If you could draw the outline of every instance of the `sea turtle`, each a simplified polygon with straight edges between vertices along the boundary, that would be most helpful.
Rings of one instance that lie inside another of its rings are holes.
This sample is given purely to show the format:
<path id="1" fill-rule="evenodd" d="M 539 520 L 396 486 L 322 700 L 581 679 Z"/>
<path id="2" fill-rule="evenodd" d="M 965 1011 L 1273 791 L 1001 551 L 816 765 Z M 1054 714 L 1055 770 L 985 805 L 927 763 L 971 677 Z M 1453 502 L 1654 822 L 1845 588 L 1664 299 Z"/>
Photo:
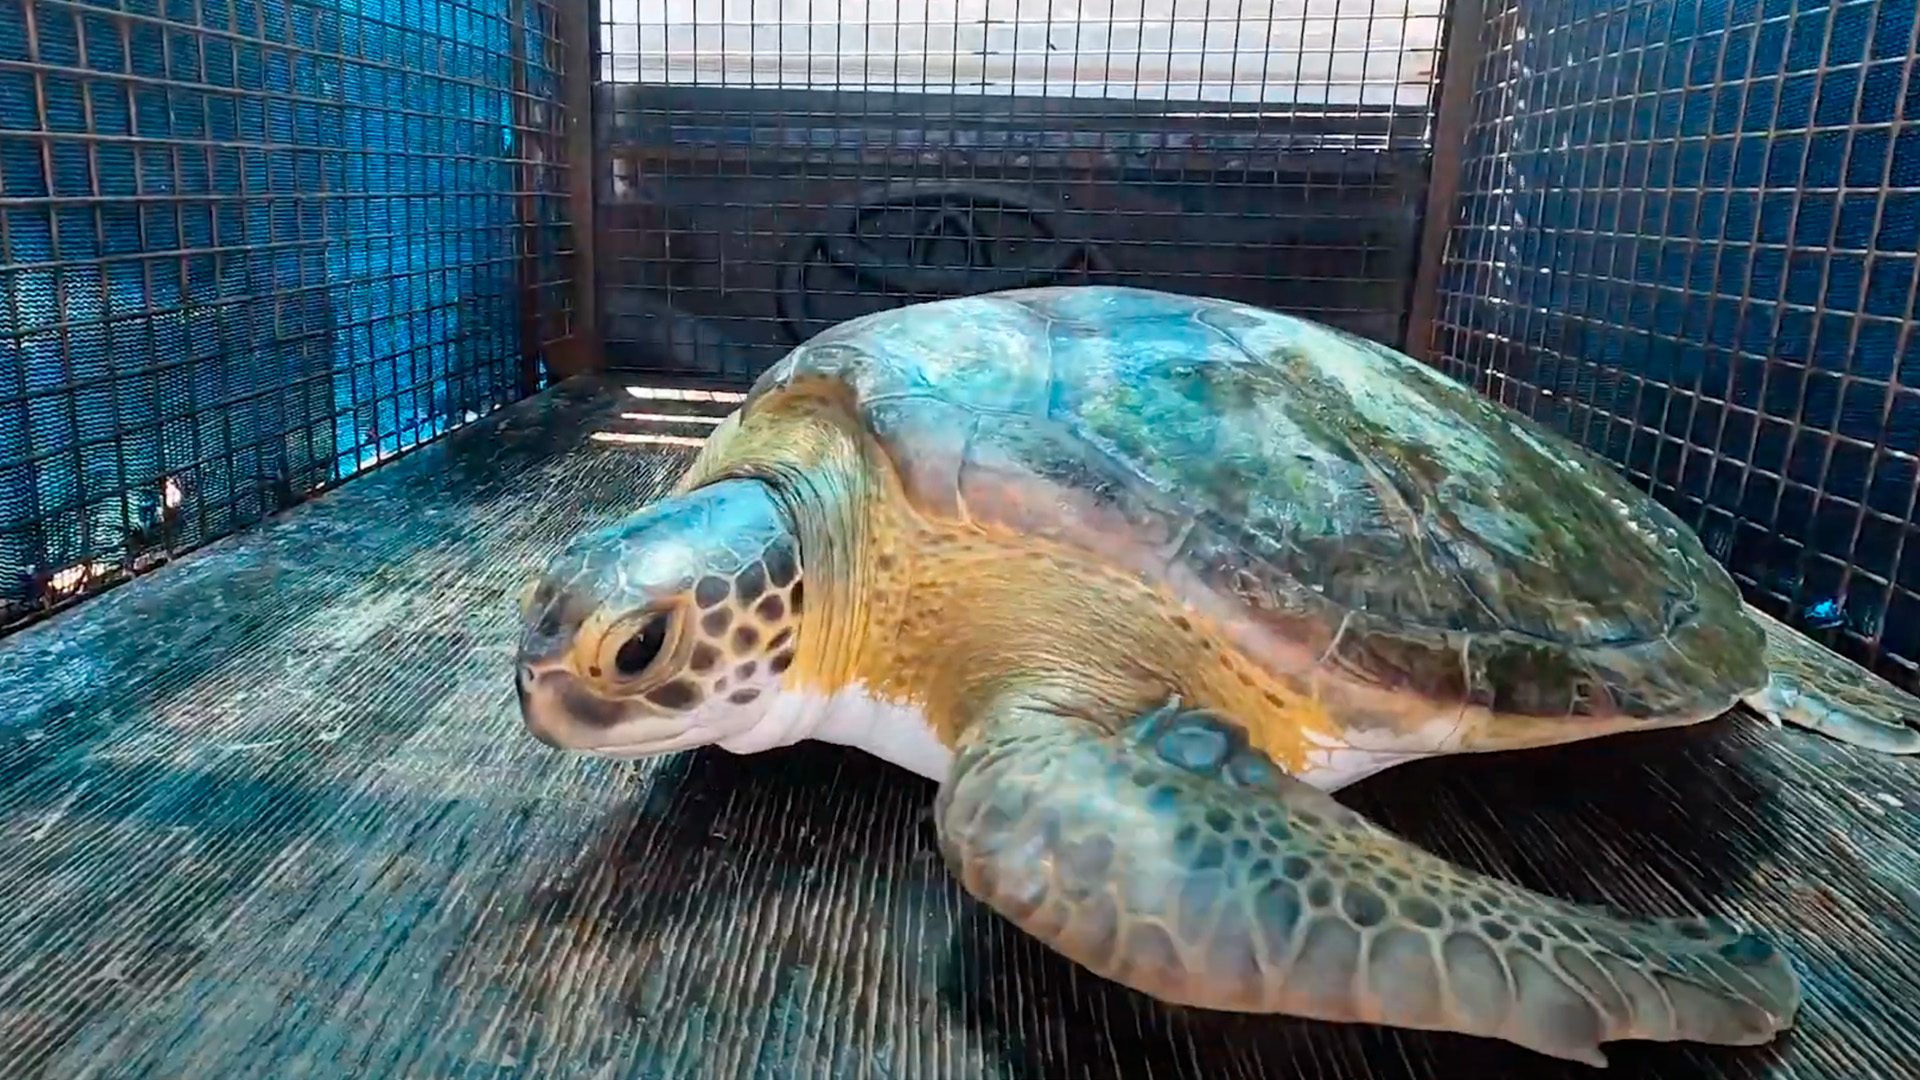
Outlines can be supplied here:
<path id="1" fill-rule="evenodd" d="M 1540 746 L 1709 719 L 1744 701 L 1764 714 L 1885 750 L 1914 751 L 1916 701 L 1752 609 L 1684 524 L 1593 455 L 1397 351 L 1310 321 L 1222 300 L 1115 287 L 1051 287 L 918 304 L 850 320 L 821 333 L 774 365 L 705 442 L 673 494 L 567 546 L 526 589 L 516 683 L 525 727 L 544 744 L 620 759 L 714 744 L 744 754 L 809 738 L 854 746 L 940 783 L 933 814 L 944 860 L 966 889 L 1029 934 L 1096 973 L 1174 1004 L 1479 1034 L 1599 1065 L 1603 1042 L 1627 1038 L 1758 1044 L 1791 1025 L 1801 993 L 1783 953 L 1719 919 L 1639 919 L 1577 906 L 1459 867 L 1392 836 L 1328 794 L 1383 767 L 1422 756 Z"/>

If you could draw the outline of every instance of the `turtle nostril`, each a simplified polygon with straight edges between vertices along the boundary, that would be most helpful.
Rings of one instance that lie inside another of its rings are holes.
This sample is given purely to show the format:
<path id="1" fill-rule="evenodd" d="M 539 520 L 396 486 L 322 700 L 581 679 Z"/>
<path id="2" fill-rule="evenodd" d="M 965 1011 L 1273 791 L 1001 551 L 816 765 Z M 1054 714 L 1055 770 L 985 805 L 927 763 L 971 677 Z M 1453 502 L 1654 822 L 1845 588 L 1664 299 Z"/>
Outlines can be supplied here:
<path id="1" fill-rule="evenodd" d="M 534 682 L 534 677 L 531 669 L 524 665 L 518 665 L 516 671 L 516 689 L 518 705 L 523 715 L 527 714 L 530 693 Z"/>
<path id="2" fill-rule="evenodd" d="M 518 664 L 516 668 L 516 691 L 518 706 L 526 729 L 536 741 L 553 749 L 566 749 L 563 745 L 547 728 L 535 714 L 532 697 L 536 676 L 533 670 L 525 664 Z"/>

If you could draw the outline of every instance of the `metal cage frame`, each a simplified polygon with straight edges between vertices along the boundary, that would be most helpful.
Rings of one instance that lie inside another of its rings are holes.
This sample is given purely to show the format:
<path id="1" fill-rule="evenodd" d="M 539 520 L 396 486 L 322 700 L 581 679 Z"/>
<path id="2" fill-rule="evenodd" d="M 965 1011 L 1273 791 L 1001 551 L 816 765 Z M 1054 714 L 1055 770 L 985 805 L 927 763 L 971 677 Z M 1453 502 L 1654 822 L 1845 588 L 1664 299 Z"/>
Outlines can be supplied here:
<path id="1" fill-rule="evenodd" d="M 588 110 L 592 24 L 583 4 L 550 0 L 458 0 L 427 8 L 397 0 L 370 0 L 347 7 L 297 0 L 10 0 L 0 7 L 0 274 L 0 301 L 8 306 L 0 362 L 0 634 L 27 624 L 240 529 L 578 370 L 593 356 L 591 275 L 592 229 L 573 227 L 590 208 Z"/>
<path id="2" fill-rule="evenodd" d="M 253 289 L 236 300 L 217 288 L 211 301 L 231 311 L 245 304 L 273 305 L 265 328 L 250 325 L 222 331 L 212 349 L 252 349 L 268 333 L 277 346 L 319 337 L 297 328 L 317 319 L 337 336 L 325 305 L 342 293 L 338 282 L 315 270 L 313 252 L 325 254 L 347 241 L 328 229 L 329 203 L 360 196 L 272 176 L 251 182 L 244 167 L 233 195 L 225 196 L 182 172 L 180 157 L 169 149 L 172 187 L 150 189 L 138 148 L 180 142 L 173 129 L 151 138 L 138 127 L 140 92 L 180 95 L 173 39 L 193 48 L 194 86 L 187 88 L 203 102 L 232 99 L 255 101 L 264 109 L 274 92 L 261 82 L 249 89 L 235 75 L 231 88 L 206 75 L 209 40 L 225 49 L 279 55 L 285 67 L 359 67 L 390 75 L 398 86 L 458 81 L 450 61 L 370 59 L 338 43 L 330 51 L 320 39 L 313 12 L 298 0 L 10 0 L 24 22 L 22 57 L 0 57 L 0 75 L 32 85 L 32 125 L 0 126 L 0 152 L 31 144 L 45 191 L 23 192 L 19 169 L 0 170 L 0 240 L 15 246 L 27 213 L 45 213 L 58 252 L 58 230 L 91 215 L 95 235 L 106 235 L 100 223 L 110 207 L 136 207 L 142 245 L 160 208 L 172 208 L 174 246 L 96 256 L 101 269 L 116 260 L 137 267 L 149 299 L 130 312 L 113 309 L 108 298 L 96 302 L 99 314 L 79 318 L 72 264 L 55 257 L 41 265 L 5 253 L 13 331 L 1 344 L 21 356 L 19 382 L 0 383 L 0 415 L 15 415 L 15 443 L 0 429 L 0 460 L 9 475 L 0 483 L 0 506 L 14 505 L 12 521 L 0 520 L 0 560 L 33 563 L 12 593 L 5 594 L 0 633 L 21 626 L 306 498 L 390 455 L 421 444 L 483 411 L 537 390 L 549 382 L 608 368 L 607 269 L 625 256 L 608 254 L 602 228 L 613 172 L 619 162 L 606 144 L 610 102 L 599 74 L 603 37 L 600 13 L 584 4 L 557 0 L 502 0 L 493 10 L 445 5 L 504 25 L 508 36 L 495 60 L 506 58 L 510 70 L 503 80 L 474 82 L 475 89 L 501 95 L 512 104 L 505 126 L 511 147 L 484 160 L 512 170 L 512 180 L 491 191 L 511 196 L 511 299 L 499 295 L 485 302 L 507 304 L 519 329 L 512 370 L 475 410 L 403 431 L 406 416 L 425 413 L 427 407 L 408 403 L 430 391 L 434 378 L 400 371 L 348 391 L 347 399 L 369 414 L 349 462 L 331 429 L 339 425 L 340 394 L 328 388 L 340 372 L 323 366 L 287 377 L 311 390 L 301 401 L 275 400 L 262 407 L 303 410 L 297 424 L 281 416 L 280 428 L 303 431 L 315 442 L 290 458 L 260 441 L 244 446 L 258 475 L 239 476 L 228 461 L 220 478 L 198 475 L 214 465 L 207 449 L 188 452 L 185 469 L 168 459 L 137 466 L 124 448 L 129 423 L 153 430 L 155 446 L 168 424 L 192 426 L 198 405 L 184 413 L 133 420 L 113 412 L 112 431 L 88 432 L 88 417 L 72 402 L 91 377 L 100 386 L 133 378 L 164 382 L 170 369 L 195 370 L 207 348 L 182 337 L 187 356 L 149 357 L 144 364 L 76 360 L 75 342 L 89 332 L 100 338 L 96 352 L 116 355 L 124 329 L 139 348 L 162 349 L 167 336 L 155 328 L 171 314 L 197 310 L 189 300 L 171 309 L 154 301 L 156 266 L 178 264 L 165 272 L 186 282 L 200 257 L 225 254 L 194 247 L 184 233 L 181 207 L 205 207 L 211 221 L 223 199 L 249 210 L 267 206 L 267 237 L 292 228 L 292 242 L 279 245 L 295 252 L 292 271 L 253 272 Z M 1793 401 L 1784 422 L 1790 448 L 1811 439 L 1822 454 L 1815 476 L 1795 474 L 1796 460 L 1760 461 L 1765 456 L 1759 432 L 1750 435 L 1745 451 L 1705 445 L 1685 425 L 1700 415 L 1733 416 L 1719 424 L 1758 428 L 1774 423 L 1770 405 L 1745 400 L 1733 386 L 1718 395 L 1656 374 L 1627 372 L 1618 361 L 1619 343 L 1605 345 L 1606 356 L 1582 355 L 1579 344 L 1633 331 L 1598 309 L 1575 317 L 1586 320 L 1588 338 L 1572 337 L 1525 305 L 1507 309 L 1510 326 L 1487 322 L 1487 185 L 1495 183 L 1493 161 L 1517 150 L 1529 153 L 1528 168 L 1571 167 L 1567 156 L 1615 144 L 1577 140 L 1562 151 L 1517 145 L 1581 110 L 1637 108 L 1642 98 L 1662 103 L 1663 87 L 1645 81 L 1666 76 L 1647 64 L 1654 50 L 1671 44 L 1653 41 L 1627 24 L 1658 6 L 1657 0 L 1592 0 L 1558 5 L 1529 14 L 1545 36 L 1524 41 L 1514 0 L 1453 0 L 1443 7 L 1443 41 L 1422 137 L 1428 147 L 1418 204 L 1413 206 L 1406 284 L 1395 326 L 1407 351 L 1471 382 L 1482 391 L 1582 438 L 1686 518 L 1733 568 L 1750 599 L 1908 687 L 1920 682 L 1920 544 L 1906 543 L 1915 532 L 1915 491 L 1920 490 L 1914 447 L 1889 446 L 1888 422 L 1920 407 L 1920 391 L 1892 372 L 1877 381 L 1856 366 L 1838 370 L 1838 392 L 1860 392 L 1880 402 L 1880 429 L 1873 431 L 1813 430 L 1805 400 Z M 1814 165 L 1813 145 L 1879 124 L 1861 89 L 1849 111 L 1809 100 L 1802 129 L 1779 128 L 1791 106 L 1785 101 L 1790 86 L 1852 85 L 1839 79 L 1857 66 L 1863 74 L 1857 82 L 1892 79 L 1905 89 L 1913 80 L 1916 20 L 1889 24 L 1883 13 L 1892 8 L 1879 0 L 1740 0 L 1725 13 L 1727 44 L 1694 47 L 1713 28 L 1687 24 L 1682 47 L 1692 74 L 1678 83 L 1682 114 L 1673 131 L 1638 128 L 1619 145 L 1638 154 L 1648 140 L 1692 138 L 1692 97 L 1700 87 L 1736 103 L 1751 119 L 1763 100 L 1772 103 L 1761 128 L 1736 123 L 1724 133 L 1716 119 L 1703 127 L 1706 153 L 1719 153 L 1719 139 L 1797 138 L 1806 131 L 1810 149 L 1789 179 L 1805 188 Z M 1773 247 L 1756 215 L 1745 243 L 1759 258 L 1817 258 L 1821 283 L 1840 265 L 1840 224 L 1829 224 L 1826 237 L 1810 239 L 1813 209 L 1793 215 L 1797 232 Z M 130 115 L 126 153 L 135 170 L 131 191 L 107 190 L 101 148 L 112 142 L 97 131 L 96 86 L 116 85 Z M 1758 365 L 1763 387 L 1802 386 L 1819 374 L 1818 363 L 1775 350 L 1773 340 L 1743 339 L 1730 355 Z M 1692 488 L 1667 466 L 1686 469 L 1696 457 L 1737 470 L 1739 493 L 1757 484 L 1774 493 L 1770 505 L 1758 509 Z M 1566 276 L 1552 261 L 1589 235 L 1606 242 L 1638 242 L 1622 232 L 1606 236 L 1535 216 L 1527 242 L 1541 274 Z M 1645 229 L 1651 259 L 1683 246 L 1690 253 L 1728 248 L 1734 240 L 1700 241 L 1708 222 L 1696 206 L 1695 217 Z M 1550 47 L 1539 43 L 1549 36 L 1568 70 L 1613 63 L 1611 91 L 1567 81 L 1586 77 L 1514 68 L 1517 51 Z M 1516 80 L 1529 80 L 1530 93 L 1553 92 L 1560 121 L 1537 120 L 1525 131 L 1492 130 L 1502 110 L 1513 110 Z M 1759 531 L 1788 546 L 1797 567 L 1785 580 L 1754 570 L 1742 562 Z M 50 301 L 59 314 L 50 327 L 30 327 L 22 313 L 24 275 L 38 269 L 53 281 Z M 65 419 L 41 420 L 58 394 L 29 386 L 27 338 L 39 333 L 55 374 L 37 376 L 67 395 Z M 1861 318 L 1837 306 L 1824 293 L 1810 301 L 1811 319 L 1832 324 L 1853 351 L 1862 348 Z M 328 141 L 275 145 L 266 135 L 234 143 L 235 151 L 265 160 L 267 150 L 288 149 L 300 169 L 319 168 L 311 163 Z M 336 85 L 331 98 L 316 93 L 292 97 L 312 109 L 406 112 L 406 105 L 353 104 Z M 159 34 L 162 54 L 158 76 L 140 75 L 131 26 Z M 1692 327 L 1655 342 L 1667 351 L 1716 347 L 1715 327 Z M 21 541 L 23 527 L 44 528 L 56 516 L 68 514 L 77 539 Z M 1864 456 L 1871 474 L 1850 485 L 1833 480 L 1825 471 L 1832 460 Z M 75 27 L 71 56 L 58 55 L 43 21 L 63 12 Z M 1897 165 L 1894 151 L 1879 158 L 1881 191 L 1860 187 L 1861 197 L 1875 200 L 1879 222 Z M 1755 280 L 1712 285 L 1700 296 L 1737 295 L 1741 311 L 1755 310 Z M 1595 387 L 1656 386 L 1661 405 L 1658 416 L 1643 415 L 1649 392 L 1601 400 Z M 64 130 L 52 87 L 70 95 L 82 111 L 81 131 Z M 1772 310 L 1775 337 L 1791 336 L 1792 296 Z M 117 27 L 118 48 L 89 47 L 88 26 Z M 48 496 L 39 474 L 64 468 L 76 475 L 68 486 Z M 679 373 L 688 380 L 741 381 L 743 371 L 712 369 Z M 36 449 L 32 425 L 65 432 L 56 450 Z M 1780 527 L 1781 516 L 1805 501 L 1815 525 Z M 1904 267 L 1910 259 L 1869 245 L 1871 266 Z M 1669 194 L 1643 175 L 1629 195 L 1665 200 Z M 1860 554 L 1869 537 L 1893 537 L 1891 556 Z M 1901 330 L 1893 348 L 1920 353 L 1920 339 Z M 1832 517 L 1846 537 L 1809 532 Z M 1907 119 L 1895 119 L 1887 137 L 1908 137 Z M 1259 120 L 1249 130 L 1284 130 L 1282 121 Z M 1772 68 L 1760 67 L 1770 48 L 1785 58 Z M 1756 197 L 1787 189 L 1763 180 Z M 71 192 L 60 187 L 79 175 L 85 191 Z M 242 244 L 233 253 L 249 258 L 259 246 Z M 1639 460 L 1644 446 L 1654 446 L 1652 465 Z M 320 218 L 318 239 L 301 230 Z M 323 309 L 307 312 L 298 305 L 307 297 Z M 1072 108 L 1048 106 L 1057 117 L 1070 117 Z M 1541 246 L 1545 229 L 1562 247 Z M 1745 191 L 1728 178 L 1735 199 Z M 455 49 L 444 35 L 436 48 Z M 180 455 L 164 448 L 147 456 Z M 476 298 L 462 297 L 460 306 L 471 307 Z M 419 200 L 422 190 L 399 192 Z M 87 364 L 95 363 L 99 373 L 89 377 Z"/>

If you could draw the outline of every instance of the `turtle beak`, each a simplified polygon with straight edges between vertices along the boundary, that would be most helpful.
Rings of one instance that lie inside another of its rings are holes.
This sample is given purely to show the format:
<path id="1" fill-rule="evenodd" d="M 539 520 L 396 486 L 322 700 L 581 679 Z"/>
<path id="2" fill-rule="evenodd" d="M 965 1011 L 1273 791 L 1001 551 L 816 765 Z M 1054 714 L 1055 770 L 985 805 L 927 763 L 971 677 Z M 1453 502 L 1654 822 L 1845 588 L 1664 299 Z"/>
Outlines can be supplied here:
<path id="1" fill-rule="evenodd" d="M 516 672 L 517 698 L 524 728 L 536 741 L 559 750 L 626 756 L 656 752 L 653 747 L 689 736 L 690 728 L 684 721 L 653 716 L 629 701 L 605 697 L 568 668 L 561 657 L 539 662 L 529 660 L 523 655 Z M 620 747 L 629 747 L 629 753 L 619 754 Z"/>
<path id="2" fill-rule="evenodd" d="M 572 675 L 565 668 L 567 630 L 556 617 L 557 605 L 548 602 L 544 616 L 535 606 L 523 607 L 523 613 L 534 616 L 526 621 L 515 659 L 515 675 L 517 700 L 524 726 L 537 741 L 558 749 L 568 748 L 559 736 L 560 709 L 554 695 L 558 682 Z"/>
<path id="3" fill-rule="evenodd" d="M 517 697 L 523 724 L 531 736 L 544 745 L 563 750 L 581 749 L 592 733 L 617 724 L 623 714 L 617 705 L 594 694 L 557 660 L 531 661 L 524 651 L 517 666 L 516 681 Z"/>
<path id="4" fill-rule="evenodd" d="M 618 707 L 595 694 L 577 678 L 567 662 L 571 643 L 592 607 L 558 585 L 550 573 L 537 579 L 524 595 L 521 608 L 523 627 L 515 659 L 516 696 L 524 727 L 539 742 L 558 749 L 580 749 L 583 737 L 590 738 L 596 726 L 609 726 L 621 719 Z"/>
<path id="5" fill-rule="evenodd" d="M 602 697 L 572 672 L 557 664 L 546 666 L 522 662 L 517 679 L 519 704 L 523 723 L 530 735 L 543 744 L 563 750 L 590 750 L 607 738 L 609 732 L 628 719 L 626 707 L 620 702 Z"/>
<path id="6" fill-rule="evenodd" d="M 537 703 L 537 688 L 538 675 L 530 665 L 522 663 L 517 665 L 516 685 L 518 704 L 523 723 L 529 734 L 537 741 L 551 748 L 567 749 L 549 730 L 549 725 L 545 722 L 548 712 Z"/>

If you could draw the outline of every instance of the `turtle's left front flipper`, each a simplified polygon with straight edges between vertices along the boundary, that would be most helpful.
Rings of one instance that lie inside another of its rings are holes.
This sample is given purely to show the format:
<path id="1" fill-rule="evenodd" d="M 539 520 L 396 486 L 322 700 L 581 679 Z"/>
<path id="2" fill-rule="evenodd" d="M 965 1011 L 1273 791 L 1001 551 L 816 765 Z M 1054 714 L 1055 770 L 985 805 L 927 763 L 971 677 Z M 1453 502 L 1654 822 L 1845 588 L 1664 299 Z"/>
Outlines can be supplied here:
<path id="1" fill-rule="evenodd" d="M 1551 898 L 1460 867 L 1406 844 L 1320 791 L 1280 772 L 1231 721 L 1172 705 L 1110 727 L 1041 703 L 1038 697 L 1003 700 L 964 737 L 935 809 L 943 855 L 966 888 L 1031 935 L 1094 972 L 1171 1003 L 1455 1032 L 1505 1039 L 1557 1057 L 1604 1065 L 1599 1043 L 1621 1039 L 1688 1040 L 1731 1045 L 1763 1044 L 1791 1024 L 1801 998 L 1797 981 L 1781 952 L 1714 919 L 1625 919 Z"/>
<path id="2" fill-rule="evenodd" d="M 1746 698 L 1747 705 L 1776 722 L 1790 723 L 1859 747 L 1888 754 L 1920 754 L 1920 701 L 1877 675 L 1750 606 L 1746 613 L 1767 630 L 1766 658 L 1770 676 L 1768 685 Z"/>

